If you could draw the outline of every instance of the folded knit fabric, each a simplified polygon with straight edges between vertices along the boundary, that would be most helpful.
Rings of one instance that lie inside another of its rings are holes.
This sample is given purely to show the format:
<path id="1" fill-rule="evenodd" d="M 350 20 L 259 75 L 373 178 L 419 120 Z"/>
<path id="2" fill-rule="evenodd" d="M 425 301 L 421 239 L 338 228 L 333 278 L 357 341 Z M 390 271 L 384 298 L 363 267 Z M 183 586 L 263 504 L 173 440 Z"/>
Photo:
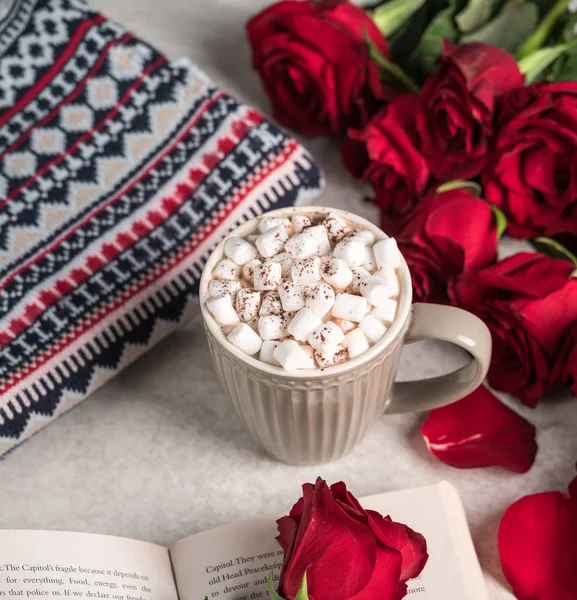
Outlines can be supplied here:
<path id="1" fill-rule="evenodd" d="M 0 5 L 0 456 L 73 406 L 186 319 L 197 292 L 200 272 L 211 250 L 232 227 L 264 211 L 306 200 L 320 190 L 321 175 L 305 150 L 260 115 L 221 90 L 187 60 L 171 61 L 79 0 L 5 0 Z"/>

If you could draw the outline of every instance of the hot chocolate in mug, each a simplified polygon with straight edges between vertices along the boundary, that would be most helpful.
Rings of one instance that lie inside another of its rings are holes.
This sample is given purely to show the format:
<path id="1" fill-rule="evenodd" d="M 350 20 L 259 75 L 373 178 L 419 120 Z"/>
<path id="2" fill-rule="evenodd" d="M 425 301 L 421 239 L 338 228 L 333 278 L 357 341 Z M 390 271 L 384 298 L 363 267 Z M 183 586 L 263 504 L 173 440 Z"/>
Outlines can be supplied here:
<path id="1" fill-rule="evenodd" d="M 225 391 L 244 426 L 256 442 L 272 456 L 287 463 L 298 465 L 322 464 L 339 458 L 354 448 L 383 414 L 424 411 L 443 406 L 461 399 L 481 384 L 488 370 L 491 351 L 491 337 L 486 325 L 474 315 L 458 308 L 432 304 L 412 303 L 411 274 L 404 259 L 397 271 L 400 283 L 400 292 L 396 317 L 383 337 L 362 354 L 341 364 L 323 369 L 286 371 L 282 367 L 269 364 L 247 354 L 228 341 L 222 329 L 205 306 L 214 268 L 224 255 L 224 239 L 207 260 L 200 283 L 200 297 L 205 329 L 215 367 Z M 455 344 L 470 352 L 471 362 L 451 374 L 408 382 L 394 382 L 403 346 L 421 340 L 441 340 Z M 331 208 L 311 206 L 281 209 L 267 213 L 266 217 L 290 217 L 294 215 L 306 215 L 316 218 L 335 213 L 352 225 L 370 231 L 378 241 L 387 238 L 386 234 L 373 224 L 353 214 Z M 244 238 L 258 232 L 258 219 L 253 219 L 240 226 L 228 236 Z"/>

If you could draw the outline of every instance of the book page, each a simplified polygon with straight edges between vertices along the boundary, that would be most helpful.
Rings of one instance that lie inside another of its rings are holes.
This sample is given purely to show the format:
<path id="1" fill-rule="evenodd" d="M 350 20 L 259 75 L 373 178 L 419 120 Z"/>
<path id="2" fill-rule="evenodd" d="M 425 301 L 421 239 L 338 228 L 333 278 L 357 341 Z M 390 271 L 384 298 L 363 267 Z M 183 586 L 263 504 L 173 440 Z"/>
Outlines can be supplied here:
<path id="1" fill-rule="evenodd" d="M 0 531 L 0 600 L 178 600 L 168 550 L 158 545 L 122 538 L 100 535 L 44 531 Z"/>
<path id="2" fill-rule="evenodd" d="M 419 577 L 408 582 L 409 591 L 407 597 L 413 600 L 446 600 L 453 597 L 462 600 L 486 600 L 487 596 L 481 571 L 469 537 L 463 510 L 451 485 L 443 482 L 437 485 L 369 497 L 361 500 L 363 507 L 376 510 L 422 533 L 426 537 L 430 558 L 424 570 Z M 170 549 L 180 600 L 202 600 L 206 597 L 210 600 L 254 600 L 267 597 L 266 582 L 270 570 L 274 569 L 274 578 L 277 582 L 284 552 L 275 540 L 277 534 L 275 517 L 263 517 L 245 522 L 221 527 L 180 540 Z M 453 490 L 455 497 L 446 490 Z M 465 556 L 468 563 L 462 563 Z"/>

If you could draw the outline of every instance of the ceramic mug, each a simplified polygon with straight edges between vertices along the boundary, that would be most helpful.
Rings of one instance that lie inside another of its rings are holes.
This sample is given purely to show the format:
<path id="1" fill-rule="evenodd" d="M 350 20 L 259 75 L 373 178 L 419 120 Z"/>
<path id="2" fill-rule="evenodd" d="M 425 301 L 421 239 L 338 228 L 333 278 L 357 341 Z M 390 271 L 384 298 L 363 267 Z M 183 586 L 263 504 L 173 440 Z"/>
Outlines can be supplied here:
<path id="1" fill-rule="evenodd" d="M 224 256 L 224 241 L 219 244 L 206 263 L 200 283 L 200 297 L 205 329 L 215 367 L 226 393 L 244 426 L 258 444 L 274 457 L 287 463 L 298 465 L 322 464 L 337 459 L 353 449 L 383 414 L 423 411 L 443 406 L 463 398 L 481 384 L 487 372 L 491 350 L 490 332 L 482 321 L 472 314 L 457 308 L 432 304 L 412 303 L 412 290 L 410 273 L 404 258 L 398 271 L 401 287 L 397 316 L 385 335 L 366 352 L 347 362 L 321 370 L 286 371 L 282 368 L 268 364 L 248 355 L 229 342 L 219 326 L 205 306 L 208 295 L 207 289 L 214 267 Z M 467 350 L 472 360 L 461 369 L 443 376 L 407 382 L 394 382 L 403 344 L 430 339 L 451 342 Z M 388 236 L 368 221 L 350 213 L 329 208 L 309 206 L 274 210 L 266 216 L 289 217 L 294 214 L 309 214 L 316 217 L 332 212 L 361 227 L 370 230 L 378 240 Z M 245 237 L 257 231 L 257 219 L 252 219 L 239 227 L 227 237 Z"/>

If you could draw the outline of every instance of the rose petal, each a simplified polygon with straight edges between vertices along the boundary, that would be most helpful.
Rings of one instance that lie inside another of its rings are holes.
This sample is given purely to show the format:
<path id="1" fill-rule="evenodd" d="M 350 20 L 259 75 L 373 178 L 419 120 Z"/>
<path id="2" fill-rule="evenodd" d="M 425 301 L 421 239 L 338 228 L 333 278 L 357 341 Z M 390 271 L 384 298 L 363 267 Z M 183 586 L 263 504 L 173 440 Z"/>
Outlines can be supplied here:
<path id="1" fill-rule="evenodd" d="M 577 502 L 569 495 L 558 492 L 548 492 L 524 497 L 510 506 L 503 517 L 498 531 L 498 543 L 503 571 L 518 600 L 575 600 L 577 596 L 577 584 L 575 578 L 577 567 Z"/>
<path id="2" fill-rule="evenodd" d="M 568 491 L 570 496 L 574 499 L 577 500 L 577 475 L 570 483 L 568 487 Z"/>
<path id="3" fill-rule="evenodd" d="M 306 570 L 309 588 L 316 598 L 331 598 L 331 600 L 348 600 L 365 588 L 371 579 L 377 558 L 376 541 L 374 536 L 364 524 L 360 523 L 344 512 L 333 497 L 325 481 L 319 478 L 315 484 L 311 494 L 304 495 L 303 513 L 289 561 L 285 558 L 281 575 L 281 595 L 294 597 L 299 588 Z M 346 569 L 341 567 L 347 565 Z"/>
<path id="4" fill-rule="evenodd" d="M 401 583 L 419 575 L 423 569 L 428 559 L 426 540 L 422 535 L 403 524 L 392 521 L 390 518 L 384 517 L 375 511 L 369 510 L 367 512 L 370 517 L 369 523 L 378 540 L 390 548 L 394 548 L 400 552 L 402 556 L 402 564 L 400 576 Z"/>
<path id="5" fill-rule="evenodd" d="M 457 468 L 469 468 L 500 465 L 512 471 L 522 473 L 527 471 L 533 463 L 537 450 L 534 426 L 503 404 L 485 387 L 481 386 L 466 398 L 448 406 L 433 410 L 423 425 L 421 431 L 430 452 L 443 462 Z"/>

